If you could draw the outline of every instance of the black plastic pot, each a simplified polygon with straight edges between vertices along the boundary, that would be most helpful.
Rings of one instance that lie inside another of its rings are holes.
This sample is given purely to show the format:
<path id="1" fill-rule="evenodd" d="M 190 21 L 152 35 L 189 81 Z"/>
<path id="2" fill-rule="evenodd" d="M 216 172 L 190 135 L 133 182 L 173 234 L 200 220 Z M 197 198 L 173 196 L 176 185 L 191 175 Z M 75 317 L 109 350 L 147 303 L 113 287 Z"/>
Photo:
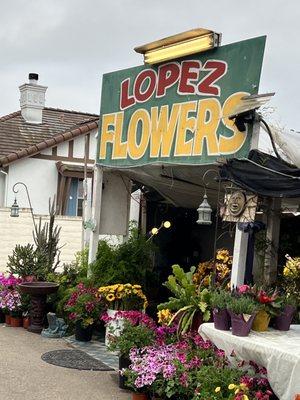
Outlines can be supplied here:
<path id="1" fill-rule="evenodd" d="M 93 325 L 90 325 L 87 327 L 86 328 L 82 326 L 80 321 L 77 321 L 75 325 L 75 339 L 78 341 L 86 342 L 91 341 L 92 337 L 93 329 Z"/>
<path id="2" fill-rule="evenodd" d="M 0 323 L 4 323 L 5 321 L 5 315 L 1 309 L 0 310 Z"/>
<path id="3" fill-rule="evenodd" d="M 126 389 L 126 377 L 122 375 L 120 371 L 124 368 L 128 368 L 131 363 L 129 359 L 125 356 L 124 355 L 120 355 L 119 358 L 119 388 L 122 389 Z"/>

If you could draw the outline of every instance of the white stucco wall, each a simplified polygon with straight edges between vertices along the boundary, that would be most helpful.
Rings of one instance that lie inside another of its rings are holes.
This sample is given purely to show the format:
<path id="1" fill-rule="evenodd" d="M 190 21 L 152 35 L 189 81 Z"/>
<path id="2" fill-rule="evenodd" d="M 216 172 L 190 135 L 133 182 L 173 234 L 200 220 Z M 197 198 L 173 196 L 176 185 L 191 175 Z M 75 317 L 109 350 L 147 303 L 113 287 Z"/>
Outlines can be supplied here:
<path id="1" fill-rule="evenodd" d="M 9 166 L 7 188 L 7 193 L 5 206 L 9 207 L 13 204 L 15 197 L 12 189 L 14 184 L 21 181 L 27 185 L 32 204 L 33 209 L 35 213 L 46 215 L 48 214 L 48 206 L 49 198 L 57 194 L 57 186 L 58 174 L 55 162 L 54 160 L 45 160 L 34 158 L 27 158 L 14 163 Z M 29 208 L 28 200 L 26 194 L 25 188 L 20 185 L 18 186 L 17 201 L 20 207 Z"/>
<path id="2" fill-rule="evenodd" d="M 57 147 L 57 155 L 60 156 L 64 157 L 68 157 L 69 149 L 69 144 L 68 142 L 64 142 L 62 143 L 58 146 Z"/>
<path id="3" fill-rule="evenodd" d="M 85 137 L 81 136 L 82 137 L 79 137 L 74 140 L 73 151 L 73 156 L 76 158 L 84 158 L 85 146 Z"/>
<path id="4" fill-rule="evenodd" d="M 0 207 L 3 207 L 5 203 L 5 197 L 6 189 L 5 191 L 6 185 L 6 177 L 7 175 L 3 172 L 0 171 Z"/>
<path id="5" fill-rule="evenodd" d="M 33 243 L 33 238 L 32 234 L 33 228 L 33 224 L 30 212 L 28 209 L 21 209 L 19 218 L 14 218 L 10 217 L 10 208 L 0 208 L 0 260 L 0 271 L 5 271 L 8 258 L 16 244 L 26 245 L 28 243 Z M 74 255 L 76 252 L 81 250 L 82 236 L 82 219 L 78 217 L 56 216 L 56 225 L 61 226 L 60 245 L 62 246 L 60 259 L 62 264 L 71 262 L 75 259 Z M 43 216 L 41 220 L 46 221 L 47 217 Z M 38 222 L 39 217 L 37 214 L 36 221 Z"/>
<path id="6" fill-rule="evenodd" d="M 15 198 L 12 188 L 15 183 L 20 181 L 25 183 L 28 188 L 34 212 L 38 214 L 47 215 L 49 198 L 53 198 L 57 193 L 58 172 L 56 166 L 56 160 L 49 160 L 34 158 L 26 158 L 15 162 L 9 166 L 7 181 L 7 185 L 5 182 L 5 175 L 0 172 L 0 206 L 11 207 Z M 76 158 L 84 158 L 84 151 L 85 141 L 84 137 L 79 137 L 74 140 L 73 155 Z M 28 200 L 26 195 L 25 188 L 20 185 L 17 199 L 19 206 L 25 208 L 29 208 Z M 95 130 L 91 132 L 90 145 L 90 157 L 95 158 L 97 142 L 95 138 L 97 131 Z M 57 155 L 67 157 L 68 155 L 69 143 L 65 142 L 57 146 Z M 53 150 L 47 149 L 41 153 L 47 155 L 51 155 Z M 7 189 L 6 196 L 4 195 Z"/>
<path id="7" fill-rule="evenodd" d="M 97 145 L 97 137 L 96 137 L 98 133 L 97 130 L 95 130 L 91 132 L 90 137 L 90 144 L 89 151 L 90 159 L 96 159 Z"/>

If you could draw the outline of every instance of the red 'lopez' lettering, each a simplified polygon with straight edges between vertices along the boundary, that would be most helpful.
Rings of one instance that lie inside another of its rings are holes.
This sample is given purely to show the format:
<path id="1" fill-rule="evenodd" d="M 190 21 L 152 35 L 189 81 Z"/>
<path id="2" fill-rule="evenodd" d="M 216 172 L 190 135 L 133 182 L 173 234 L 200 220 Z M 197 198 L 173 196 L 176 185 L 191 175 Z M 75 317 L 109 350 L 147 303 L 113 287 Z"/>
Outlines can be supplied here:
<path id="1" fill-rule="evenodd" d="M 157 70 L 148 68 L 141 71 L 135 78 L 132 86 L 129 77 L 121 82 L 120 105 L 120 109 L 123 110 L 128 108 L 137 103 L 142 103 L 148 101 L 154 94 L 158 98 L 165 96 L 167 91 L 175 85 L 177 85 L 177 93 L 181 95 L 199 95 L 220 96 L 221 91 L 220 87 L 215 83 L 227 73 L 227 63 L 219 60 L 207 60 L 203 66 L 199 60 L 190 60 L 180 62 L 182 63 L 172 62 L 161 65 Z M 200 73 L 205 75 L 199 82 Z"/>

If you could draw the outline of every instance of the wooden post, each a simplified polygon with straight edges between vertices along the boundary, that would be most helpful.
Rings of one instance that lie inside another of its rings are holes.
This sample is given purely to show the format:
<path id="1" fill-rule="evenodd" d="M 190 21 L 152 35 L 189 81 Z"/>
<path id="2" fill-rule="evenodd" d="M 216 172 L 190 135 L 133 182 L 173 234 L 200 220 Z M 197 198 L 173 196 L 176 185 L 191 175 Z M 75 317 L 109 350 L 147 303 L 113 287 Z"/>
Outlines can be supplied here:
<path id="1" fill-rule="evenodd" d="M 233 260 L 231 278 L 231 287 L 236 287 L 244 284 L 244 280 L 246 267 L 247 252 L 248 240 L 249 234 L 239 230 L 236 223 L 236 228 L 234 245 Z M 256 115 L 252 125 L 248 126 L 249 130 L 250 131 L 246 133 L 251 135 L 251 149 L 257 149 L 258 147 L 259 138 L 260 124 L 258 116 Z"/>
<path id="2" fill-rule="evenodd" d="M 96 256 L 99 238 L 100 227 L 101 205 L 102 194 L 103 174 L 103 168 L 95 164 L 94 171 L 94 182 L 93 191 L 92 214 L 92 219 L 95 224 L 95 229 L 91 232 L 90 239 L 89 250 L 89 254 L 88 261 L 89 265 L 95 260 Z M 88 277 L 90 274 L 90 270 L 88 270 Z"/>
<path id="3" fill-rule="evenodd" d="M 266 239 L 268 243 L 267 249 L 265 255 L 264 281 L 268 285 L 269 285 L 275 282 L 277 278 L 278 249 L 279 244 L 280 228 L 280 221 L 281 199 L 276 198 L 270 199 L 269 204 L 267 218 L 267 224 Z"/>
<path id="4" fill-rule="evenodd" d="M 244 284 L 245 271 L 247 254 L 248 238 L 249 234 L 238 229 L 238 225 L 236 225 L 235 237 L 234 246 L 233 259 L 231 277 L 231 287 L 237 287 Z"/>

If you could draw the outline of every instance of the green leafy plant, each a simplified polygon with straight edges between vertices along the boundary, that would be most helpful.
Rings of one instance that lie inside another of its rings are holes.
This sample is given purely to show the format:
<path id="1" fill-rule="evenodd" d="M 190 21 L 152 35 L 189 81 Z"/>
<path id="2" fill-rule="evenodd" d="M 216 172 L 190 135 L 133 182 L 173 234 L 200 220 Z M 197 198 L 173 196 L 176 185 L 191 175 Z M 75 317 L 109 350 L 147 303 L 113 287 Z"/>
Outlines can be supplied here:
<path id="1" fill-rule="evenodd" d="M 196 285 L 193 281 L 193 275 L 195 271 L 195 267 L 191 267 L 190 271 L 186 272 L 178 265 L 174 265 L 172 268 L 173 274 L 169 276 L 167 281 L 164 285 L 171 291 L 174 296 L 169 298 L 168 302 L 163 303 L 158 306 L 158 310 L 168 309 L 176 312 L 170 322 L 171 324 L 178 321 L 178 333 L 183 334 L 192 328 L 196 317 L 201 313 L 204 321 L 208 321 L 210 317 L 209 305 L 210 299 L 210 294 L 207 288 L 201 290 L 201 286 Z"/>
<path id="2" fill-rule="evenodd" d="M 217 368 L 213 365 L 206 365 L 208 366 L 203 366 L 198 370 L 195 378 L 198 386 L 195 391 L 196 393 L 194 399 L 205 400 L 209 399 L 214 400 L 220 399 L 223 400 L 231 398 L 231 392 L 228 387 L 228 386 L 234 382 L 239 382 L 244 373 L 242 369 L 232 368 L 225 366 L 222 368 Z"/>
<path id="3" fill-rule="evenodd" d="M 44 222 L 42 225 L 42 218 L 39 219 L 39 223 L 33 233 L 33 236 L 36 247 L 36 251 L 37 263 L 41 275 L 41 280 L 44 280 L 48 274 L 56 270 L 60 263 L 59 257 L 60 255 L 59 239 L 60 235 L 61 227 L 55 226 L 55 214 L 56 216 L 55 197 L 51 203 L 51 199 L 49 199 L 49 213 L 50 217 L 49 222 Z"/>
<path id="4" fill-rule="evenodd" d="M 140 348 L 152 345 L 155 340 L 155 335 L 154 331 L 145 325 L 137 325 L 135 326 L 126 319 L 124 322 L 124 327 L 120 336 L 114 336 L 112 331 L 110 337 L 108 349 L 111 351 L 117 351 L 123 356 L 128 357 L 131 349 L 134 348 Z"/>
<path id="5" fill-rule="evenodd" d="M 34 276 L 38 275 L 38 271 L 37 267 L 35 250 L 32 244 L 28 244 L 23 246 L 17 244 L 13 251 L 12 255 L 8 256 L 8 260 L 7 267 L 8 271 L 12 274 L 14 274 L 20 277 Z"/>
<path id="6" fill-rule="evenodd" d="M 233 313 L 238 315 L 245 314 L 252 315 L 258 308 L 257 302 L 253 299 L 249 297 L 245 296 L 240 296 L 242 297 L 232 297 L 230 302 L 228 306 L 228 309 L 233 312 Z"/>
<path id="7" fill-rule="evenodd" d="M 125 242 L 119 245 L 113 246 L 104 241 L 99 242 L 96 259 L 91 266 L 91 278 L 96 286 L 105 286 L 120 283 L 126 284 L 128 282 L 141 285 L 147 294 L 151 292 L 152 288 L 157 286 L 157 277 L 153 269 L 152 253 L 155 247 L 151 241 L 147 241 L 146 237 L 140 234 L 136 228 L 132 228 L 130 232 L 129 239 Z"/>
<path id="8" fill-rule="evenodd" d="M 231 295 L 229 291 L 223 289 L 219 289 L 211 292 L 210 304 L 212 309 L 216 309 L 221 310 L 227 309 L 228 305 L 229 304 L 230 304 L 231 299 Z"/>

